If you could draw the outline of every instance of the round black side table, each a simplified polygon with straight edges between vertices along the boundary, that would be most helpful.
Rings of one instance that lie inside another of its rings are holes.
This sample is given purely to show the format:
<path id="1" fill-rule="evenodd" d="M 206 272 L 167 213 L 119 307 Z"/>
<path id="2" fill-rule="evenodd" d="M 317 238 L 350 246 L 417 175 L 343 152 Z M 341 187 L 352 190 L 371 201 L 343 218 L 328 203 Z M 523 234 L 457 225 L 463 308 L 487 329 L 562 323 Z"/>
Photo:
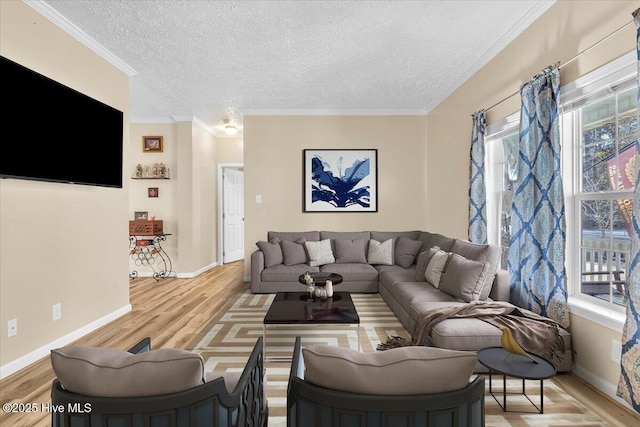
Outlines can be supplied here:
<path id="1" fill-rule="evenodd" d="M 324 286 L 327 280 L 331 280 L 333 285 L 337 285 L 343 282 L 343 277 L 340 275 L 335 273 L 325 272 L 311 272 L 309 273 L 314 281 L 314 286 Z M 306 282 L 304 278 L 305 274 L 299 275 L 299 283 L 306 285 Z"/>
<path id="2" fill-rule="evenodd" d="M 544 409 L 543 402 L 544 397 L 543 392 L 543 380 L 552 377 L 556 374 L 556 369 L 554 365 L 546 359 L 532 353 L 528 353 L 539 363 L 536 363 L 521 355 L 513 354 L 509 357 L 509 361 L 504 359 L 511 354 L 502 347 L 488 347 L 477 351 L 478 361 L 489 369 L 489 391 L 503 411 L 507 412 L 507 403 L 506 376 L 522 379 L 522 393 L 542 415 Z M 540 408 L 525 394 L 525 380 L 540 380 Z M 503 389 L 502 391 L 503 403 L 501 403 L 493 392 L 492 385 L 492 372 L 502 373 L 503 383 Z"/>

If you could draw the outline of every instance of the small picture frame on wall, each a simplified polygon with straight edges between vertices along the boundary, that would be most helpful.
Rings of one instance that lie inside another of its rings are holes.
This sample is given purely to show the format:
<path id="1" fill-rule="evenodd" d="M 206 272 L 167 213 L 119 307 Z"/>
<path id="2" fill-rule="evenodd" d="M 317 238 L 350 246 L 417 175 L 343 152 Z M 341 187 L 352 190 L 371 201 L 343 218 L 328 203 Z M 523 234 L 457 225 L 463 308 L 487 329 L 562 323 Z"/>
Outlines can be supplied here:
<path id="1" fill-rule="evenodd" d="M 134 215 L 134 219 L 137 220 L 148 220 L 148 211 L 135 211 Z"/>
<path id="2" fill-rule="evenodd" d="M 163 152 L 163 136 L 142 136 L 142 151 L 147 153 L 154 152 L 159 153 Z"/>
<path id="3" fill-rule="evenodd" d="M 149 187 L 148 190 L 148 197 L 151 198 L 155 198 L 159 197 L 159 188 L 157 187 Z"/>

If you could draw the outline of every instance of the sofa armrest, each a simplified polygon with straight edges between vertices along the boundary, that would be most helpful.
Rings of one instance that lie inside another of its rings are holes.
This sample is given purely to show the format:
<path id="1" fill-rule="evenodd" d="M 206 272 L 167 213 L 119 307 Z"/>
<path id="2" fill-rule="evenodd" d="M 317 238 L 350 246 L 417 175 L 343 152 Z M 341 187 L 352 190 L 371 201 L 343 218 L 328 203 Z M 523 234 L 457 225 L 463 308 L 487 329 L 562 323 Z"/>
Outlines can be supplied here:
<path id="1" fill-rule="evenodd" d="M 251 276 L 252 290 L 257 292 L 259 285 L 262 271 L 265 269 L 265 262 L 264 253 L 260 250 L 255 250 L 251 255 L 251 264 L 250 268 L 251 272 Z"/>
<path id="2" fill-rule="evenodd" d="M 510 275 L 508 271 L 502 269 L 498 269 L 494 280 L 490 294 L 490 298 L 495 301 L 501 301 L 510 302 Z"/>

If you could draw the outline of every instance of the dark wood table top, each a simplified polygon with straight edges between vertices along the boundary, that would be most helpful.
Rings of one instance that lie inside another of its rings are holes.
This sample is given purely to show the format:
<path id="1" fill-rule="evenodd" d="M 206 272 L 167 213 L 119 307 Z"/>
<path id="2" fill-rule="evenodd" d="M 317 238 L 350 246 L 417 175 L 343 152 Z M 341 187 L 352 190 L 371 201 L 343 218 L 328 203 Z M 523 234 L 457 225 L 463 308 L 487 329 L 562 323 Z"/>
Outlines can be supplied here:
<path id="1" fill-rule="evenodd" d="M 333 297 L 324 299 L 316 298 L 310 298 L 308 292 L 278 292 L 275 297 L 263 321 L 264 324 L 323 324 L 327 323 L 340 324 L 359 324 L 360 320 L 352 299 L 349 292 L 334 292 Z"/>

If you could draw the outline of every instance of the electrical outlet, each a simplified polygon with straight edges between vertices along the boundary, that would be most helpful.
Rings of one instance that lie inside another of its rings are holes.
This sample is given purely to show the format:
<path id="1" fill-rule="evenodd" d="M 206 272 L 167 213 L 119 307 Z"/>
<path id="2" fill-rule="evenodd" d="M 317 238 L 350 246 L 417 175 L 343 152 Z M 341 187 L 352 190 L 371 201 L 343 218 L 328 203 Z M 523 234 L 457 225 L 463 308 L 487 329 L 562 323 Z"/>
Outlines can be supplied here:
<path id="1" fill-rule="evenodd" d="M 8 333 L 7 331 L 8 337 L 11 337 L 17 335 L 18 330 L 17 329 L 18 325 L 17 323 L 17 319 L 12 319 L 7 322 Z"/>
<path id="2" fill-rule="evenodd" d="M 621 355 L 622 349 L 621 342 L 620 342 L 616 340 L 612 340 L 611 353 L 611 360 L 617 363 L 620 363 L 621 359 Z"/>
<path id="3" fill-rule="evenodd" d="M 62 316 L 62 314 L 61 303 L 57 303 L 52 306 L 52 309 L 53 321 L 59 320 Z"/>

